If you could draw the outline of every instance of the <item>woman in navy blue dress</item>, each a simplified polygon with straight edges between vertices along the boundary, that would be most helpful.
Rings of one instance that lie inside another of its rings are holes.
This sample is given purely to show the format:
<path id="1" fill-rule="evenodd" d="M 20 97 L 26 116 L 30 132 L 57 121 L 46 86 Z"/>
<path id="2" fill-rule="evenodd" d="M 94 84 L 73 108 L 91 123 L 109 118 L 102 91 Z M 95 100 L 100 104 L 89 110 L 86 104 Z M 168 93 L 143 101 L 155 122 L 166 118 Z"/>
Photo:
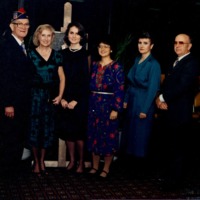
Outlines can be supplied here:
<path id="1" fill-rule="evenodd" d="M 133 164 L 136 170 L 138 164 L 138 168 L 142 169 L 144 159 L 147 155 L 151 131 L 152 131 L 153 119 L 155 111 L 155 98 L 160 86 L 161 70 L 160 65 L 156 59 L 152 56 L 151 51 L 154 45 L 153 37 L 147 32 L 142 32 L 138 39 L 138 50 L 140 54 L 135 60 L 134 64 L 131 68 L 127 76 L 128 82 L 128 88 L 125 97 L 124 108 L 127 109 L 127 115 L 125 121 L 125 130 L 123 135 L 125 142 L 124 147 L 127 154 L 133 156 L 135 162 L 135 158 L 138 161 Z"/>
<path id="2" fill-rule="evenodd" d="M 100 157 L 104 157 L 104 167 L 100 173 L 100 177 L 106 178 L 109 172 L 110 168 L 113 158 L 114 154 L 118 151 L 119 147 L 119 133 L 118 129 L 119 125 L 119 112 L 121 112 L 123 107 L 124 89 L 124 73 L 122 65 L 112 59 L 111 56 L 113 50 L 113 46 L 110 38 L 111 37 L 107 36 L 100 39 L 98 45 L 98 52 L 100 56 L 100 60 L 93 63 L 91 67 L 90 92 L 89 105 L 88 128 L 88 134 L 87 139 L 88 149 L 92 154 L 92 168 L 89 173 L 95 175 L 99 169 L 99 165 Z"/>

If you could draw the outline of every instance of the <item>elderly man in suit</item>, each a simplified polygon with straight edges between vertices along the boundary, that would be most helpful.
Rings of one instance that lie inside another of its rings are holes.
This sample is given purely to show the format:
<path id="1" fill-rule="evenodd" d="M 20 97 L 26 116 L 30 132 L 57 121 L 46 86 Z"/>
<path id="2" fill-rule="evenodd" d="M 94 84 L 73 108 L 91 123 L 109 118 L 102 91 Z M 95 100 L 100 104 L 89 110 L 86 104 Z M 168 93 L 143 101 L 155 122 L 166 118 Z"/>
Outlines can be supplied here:
<path id="1" fill-rule="evenodd" d="M 0 170 L 5 169 L 11 171 L 8 173 L 18 170 L 22 156 L 27 134 L 29 109 L 30 95 L 30 90 L 32 74 L 32 65 L 29 59 L 26 54 L 24 43 L 24 38 L 27 36 L 30 25 L 29 24 L 29 20 L 27 14 L 23 8 L 13 13 L 13 16 L 9 25 L 9 29 L 3 36 L 1 41 L 0 50 L 0 107 L 1 111 L 0 116 L 0 138 L 1 142 L 0 147 Z"/>
<path id="2" fill-rule="evenodd" d="M 163 118 L 164 126 L 162 131 L 165 131 L 167 154 L 165 158 L 167 162 L 166 163 L 166 168 L 164 189 L 174 189 L 181 186 L 183 180 L 184 170 L 184 163 L 186 156 L 186 148 L 188 147 L 187 142 L 189 142 L 188 138 L 191 128 L 193 105 L 195 93 L 197 90 L 197 78 L 199 74 L 199 65 L 197 61 L 193 56 L 190 51 L 192 47 L 192 40 L 190 35 L 185 33 L 181 33 L 175 37 L 174 46 L 174 50 L 177 55 L 178 56 L 176 60 L 169 68 L 164 81 L 162 85 L 160 93 L 156 100 L 157 107 L 163 111 Z"/>

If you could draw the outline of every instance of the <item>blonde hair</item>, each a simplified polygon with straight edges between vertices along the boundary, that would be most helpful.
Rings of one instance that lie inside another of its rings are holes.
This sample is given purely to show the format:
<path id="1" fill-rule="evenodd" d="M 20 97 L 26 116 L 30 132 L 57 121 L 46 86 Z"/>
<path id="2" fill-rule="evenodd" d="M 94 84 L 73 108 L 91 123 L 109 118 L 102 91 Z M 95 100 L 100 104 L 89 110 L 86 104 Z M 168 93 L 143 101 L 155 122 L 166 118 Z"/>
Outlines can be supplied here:
<path id="1" fill-rule="evenodd" d="M 39 25 L 35 31 L 33 35 L 33 43 L 35 46 L 39 46 L 40 43 L 38 37 L 39 39 L 39 34 L 41 34 L 43 30 L 47 30 L 47 29 L 51 31 L 52 33 L 53 38 L 55 34 L 55 29 L 49 24 L 41 24 L 43 25 Z"/>

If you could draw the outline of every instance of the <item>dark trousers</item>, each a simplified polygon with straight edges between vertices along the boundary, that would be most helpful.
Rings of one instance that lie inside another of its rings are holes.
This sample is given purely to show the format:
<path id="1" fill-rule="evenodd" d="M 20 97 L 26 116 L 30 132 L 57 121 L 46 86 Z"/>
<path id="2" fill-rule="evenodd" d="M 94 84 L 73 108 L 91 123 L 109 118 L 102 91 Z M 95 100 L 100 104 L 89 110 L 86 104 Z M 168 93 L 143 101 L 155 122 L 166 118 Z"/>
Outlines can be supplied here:
<path id="1" fill-rule="evenodd" d="M 168 126 L 164 126 L 162 132 L 160 133 L 164 133 L 162 149 L 163 154 L 162 155 L 164 171 L 164 177 L 166 181 L 176 184 L 177 183 L 181 183 L 186 176 L 187 168 L 186 170 L 187 165 L 186 165 L 188 158 L 189 151 L 188 151 L 192 144 L 190 138 L 186 136 L 190 135 L 191 129 L 191 124 L 189 123 L 185 123 L 177 126 L 173 124 L 173 125 L 168 124 Z"/>
<path id="2" fill-rule="evenodd" d="M 0 123 L 0 171 L 7 170 L 13 169 L 10 171 L 17 170 L 19 165 L 20 165 L 22 155 L 24 146 L 25 146 L 25 141 L 27 137 L 26 134 L 28 134 L 28 128 L 27 130 L 28 120 L 26 113 L 22 110 L 18 113 L 15 109 L 15 116 L 13 119 L 9 118 L 4 115 L 3 111 L 1 112 Z"/>

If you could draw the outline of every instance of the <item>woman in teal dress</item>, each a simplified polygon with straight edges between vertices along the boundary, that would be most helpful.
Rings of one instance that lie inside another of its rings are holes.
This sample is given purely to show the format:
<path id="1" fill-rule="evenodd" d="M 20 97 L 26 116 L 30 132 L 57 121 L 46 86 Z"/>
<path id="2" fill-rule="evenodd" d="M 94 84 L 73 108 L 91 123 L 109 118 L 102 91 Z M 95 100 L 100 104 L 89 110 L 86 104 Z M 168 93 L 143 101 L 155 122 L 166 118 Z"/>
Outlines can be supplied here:
<path id="1" fill-rule="evenodd" d="M 62 57 L 60 53 L 56 51 L 51 48 L 54 36 L 54 29 L 50 24 L 39 25 L 33 36 L 33 42 L 36 48 L 32 50 L 30 50 L 29 55 L 35 67 L 35 74 L 33 80 L 31 95 L 32 100 L 31 111 L 30 138 L 30 144 L 32 148 L 34 158 L 34 162 L 33 173 L 38 174 L 36 175 L 46 174 L 44 161 L 46 153 L 46 149 L 50 147 L 54 140 L 54 122 L 55 106 L 59 104 L 62 98 L 63 93 L 65 84 L 65 78 L 62 66 Z"/>
<path id="2" fill-rule="evenodd" d="M 133 156 L 134 160 L 134 167 L 140 169 L 144 166 L 144 159 L 148 153 L 148 148 L 150 137 L 152 130 L 153 121 L 155 110 L 155 98 L 160 86 L 161 70 L 160 65 L 156 59 L 152 56 L 151 51 L 154 45 L 153 37 L 147 32 L 143 32 L 139 37 L 138 42 L 138 49 L 140 54 L 135 60 L 134 64 L 131 68 L 127 76 L 128 81 L 128 85 L 125 97 L 124 108 L 127 109 L 127 115 L 125 121 L 125 125 L 123 137 L 125 152 L 129 155 Z"/>

